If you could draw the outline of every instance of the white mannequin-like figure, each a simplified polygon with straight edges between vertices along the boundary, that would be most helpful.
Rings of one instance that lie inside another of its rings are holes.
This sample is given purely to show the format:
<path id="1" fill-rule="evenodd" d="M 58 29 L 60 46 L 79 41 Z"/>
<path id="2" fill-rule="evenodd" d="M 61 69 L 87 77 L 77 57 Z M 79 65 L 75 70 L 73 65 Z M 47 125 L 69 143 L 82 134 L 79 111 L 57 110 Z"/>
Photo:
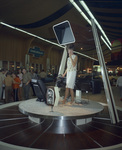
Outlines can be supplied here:
<path id="1" fill-rule="evenodd" d="M 77 61 L 78 59 L 76 55 L 75 56 L 73 52 L 74 48 L 74 45 L 72 44 L 67 46 L 69 56 L 67 60 L 67 68 L 65 72 L 62 76 L 63 77 L 66 75 L 67 76 L 66 81 L 66 85 L 65 96 L 63 102 L 64 105 L 66 102 L 66 100 L 69 94 L 69 90 L 71 95 L 71 100 L 70 104 L 72 104 L 74 101 L 74 88 L 76 76 L 77 68 Z"/>

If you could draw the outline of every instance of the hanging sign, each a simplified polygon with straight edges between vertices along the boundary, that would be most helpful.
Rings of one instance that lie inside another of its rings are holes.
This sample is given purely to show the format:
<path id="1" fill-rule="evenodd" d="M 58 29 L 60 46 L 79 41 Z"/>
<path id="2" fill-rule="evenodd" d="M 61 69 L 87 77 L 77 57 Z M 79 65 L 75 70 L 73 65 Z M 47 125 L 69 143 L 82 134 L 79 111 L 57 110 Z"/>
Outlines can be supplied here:
<path id="1" fill-rule="evenodd" d="M 44 55 L 44 51 L 41 51 L 39 47 L 32 47 L 34 48 L 30 48 L 28 52 L 28 53 L 33 55 L 35 57 L 39 58 L 39 57 Z"/>

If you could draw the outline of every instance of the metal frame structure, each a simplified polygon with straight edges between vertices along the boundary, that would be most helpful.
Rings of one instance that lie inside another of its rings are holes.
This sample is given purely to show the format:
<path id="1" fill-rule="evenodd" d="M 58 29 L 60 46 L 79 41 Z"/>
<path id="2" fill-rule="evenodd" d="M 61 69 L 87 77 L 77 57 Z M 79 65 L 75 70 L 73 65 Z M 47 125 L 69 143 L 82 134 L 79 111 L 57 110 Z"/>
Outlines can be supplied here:
<path id="1" fill-rule="evenodd" d="M 66 47 L 65 45 L 62 58 L 59 70 L 58 75 L 58 76 L 63 74 L 65 69 L 66 62 L 67 56 L 67 52 Z"/>
<path id="2" fill-rule="evenodd" d="M 113 123 L 114 124 L 119 122 L 119 119 L 115 104 L 115 102 L 112 91 L 110 83 L 108 76 L 107 70 L 106 67 L 104 58 L 100 42 L 96 26 L 94 20 L 95 19 L 91 19 L 92 25 L 92 30 L 94 38 L 96 49 L 99 62 L 101 68 L 101 72 L 103 81 L 104 87 L 105 92 L 108 105 L 109 113 L 111 121 L 111 123 Z"/>
<path id="3" fill-rule="evenodd" d="M 92 30 L 94 38 L 96 49 L 98 57 L 99 63 L 100 63 L 101 71 L 102 76 L 103 80 L 104 87 L 107 101 L 108 105 L 109 113 L 111 121 L 111 123 L 113 123 L 114 124 L 119 122 L 119 119 L 115 104 L 115 102 L 112 91 L 110 83 L 108 76 L 107 70 L 106 67 L 104 58 L 100 42 L 99 37 L 98 35 L 96 26 L 93 19 L 91 19 L 92 25 Z M 63 74 L 64 72 L 66 61 L 67 55 L 66 46 L 65 46 L 61 62 L 58 75 Z M 55 91 L 57 94 L 56 93 L 56 98 L 54 106 L 57 106 L 58 104 L 58 102 L 60 98 L 59 92 L 59 88 L 57 87 L 55 87 Z"/>

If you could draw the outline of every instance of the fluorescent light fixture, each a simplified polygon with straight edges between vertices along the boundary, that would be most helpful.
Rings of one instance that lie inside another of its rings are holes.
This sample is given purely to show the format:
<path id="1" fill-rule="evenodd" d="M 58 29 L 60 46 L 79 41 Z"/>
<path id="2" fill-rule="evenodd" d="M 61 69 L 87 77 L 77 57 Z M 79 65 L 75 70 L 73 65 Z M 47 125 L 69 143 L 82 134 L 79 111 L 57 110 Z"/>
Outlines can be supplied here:
<path id="1" fill-rule="evenodd" d="M 111 46 L 111 43 L 105 33 L 100 25 L 91 12 L 83 0 L 82 1 L 80 0 L 81 5 L 82 5 L 92 19 L 94 19 L 95 22 L 98 27 L 103 34 L 106 39 Z"/>
<path id="2" fill-rule="evenodd" d="M 87 55 L 84 54 L 76 51 L 72 51 L 75 53 L 83 56 L 93 60 L 98 61 L 98 59 L 96 59 Z"/>
<path id="3" fill-rule="evenodd" d="M 30 33 L 26 31 L 12 26 L 3 22 L 0 22 L 0 24 L 10 28 L 21 32 L 36 38 L 44 41 L 51 44 L 55 45 L 59 47 L 63 48 L 65 47 L 58 44 L 45 39 L 41 37 L 34 34 Z M 97 60 L 98 61 L 97 59 L 91 57 L 81 53 L 75 51 L 74 53 L 76 53 L 83 56 L 93 60 Z"/>
<path id="4" fill-rule="evenodd" d="M 75 0 L 70 0 L 70 1 L 79 12 L 90 25 L 91 25 L 91 22 L 88 18 L 80 8 L 74 1 Z"/>
<path id="5" fill-rule="evenodd" d="M 101 38 L 106 45 L 111 51 L 112 49 L 108 44 L 103 37 L 102 35 Z"/>
<path id="6" fill-rule="evenodd" d="M 100 25 L 91 12 L 83 0 L 79 0 L 80 3 L 89 15 L 91 18 L 92 19 L 94 19 L 94 21 L 97 26 L 102 33 L 104 37 L 105 37 L 107 41 L 110 45 L 111 47 L 111 43 L 105 33 Z M 91 26 L 91 22 L 86 15 L 85 15 L 79 7 L 74 0 L 70 0 L 70 1 L 79 12 L 81 12 L 83 13 L 80 13 Z"/>
<path id="7" fill-rule="evenodd" d="M 3 22 L 0 22 L 0 24 L 8 27 L 21 32 L 36 38 L 51 44 L 55 45 L 59 47 L 64 48 L 64 47 L 58 44 L 45 39 L 41 37 L 34 34 L 30 33 L 26 31 L 15 27 L 10 25 Z"/>

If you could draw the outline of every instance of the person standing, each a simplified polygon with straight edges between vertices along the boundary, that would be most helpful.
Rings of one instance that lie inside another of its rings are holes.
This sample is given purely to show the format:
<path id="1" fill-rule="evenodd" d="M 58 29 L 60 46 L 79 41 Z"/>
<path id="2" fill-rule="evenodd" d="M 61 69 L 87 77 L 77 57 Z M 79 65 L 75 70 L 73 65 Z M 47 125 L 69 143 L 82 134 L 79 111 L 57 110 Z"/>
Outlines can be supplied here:
<path id="1" fill-rule="evenodd" d="M 19 78 L 21 82 L 19 85 L 18 94 L 19 101 L 20 100 L 22 100 L 22 82 L 23 76 L 22 71 L 23 70 L 19 69 L 19 74 L 17 75 Z"/>
<path id="2" fill-rule="evenodd" d="M 122 102 L 122 73 L 120 73 L 120 76 L 117 80 L 116 86 L 118 86 L 120 90 L 120 99 Z"/>
<path id="3" fill-rule="evenodd" d="M 11 73 L 9 72 L 8 71 L 4 80 L 5 88 L 5 103 L 11 102 L 10 101 L 10 100 L 12 96 L 11 97 L 12 93 L 12 85 L 14 82 L 13 78 L 11 77 Z"/>
<path id="4" fill-rule="evenodd" d="M 3 86 L 3 82 L 5 77 L 2 69 L 0 71 L 0 101 L 2 98 Z"/>
<path id="5" fill-rule="evenodd" d="M 66 74 L 66 85 L 65 96 L 63 102 L 64 105 L 69 94 L 69 90 L 71 95 L 71 100 L 70 104 L 72 104 L 74 101 L 74 87 L 76 78 L 77 66 L 77 61 L 78 59 L 76 55 L 75 56 L 73 52 L 74 48 L 74 46 L 75 45 L 71 44 L 67 46 L 69 56 L 67 60 L 67 68 L 65 72 L 62 76 L 63 78 Z"/>
<path id="6" fill-rule="evenodd" d="M 32 69 L 31 69 L 29 73 L 30 73 L 31 79 L 38 79 L 37 73 Z M 31 85 L 30 92 L 31 90 L 30 95 L 32 97 L 36 95 L 32 84 L 31 82 L 30 87 Z"/>
<path id="7" fill-rule="evenodd" d="M 31 79 L 37 79 L 38 77 L 37 78 L 37 73 L 33 70 L 31 69 L 29 73 L 30 73 L 31 77 Z"/>
<path id="8" fill-rule="evenodd" d="M 44 83 L 45 81 L 45 79 L 47 75 L 45 71 L 43 70 L 45 69 L 43 69 L 40 74 L 41 79 Z"/>
<path id="9" fill-rule="evenodd" d="M 30 85 L 31 77 L 30 75 L 25 68 L 22 70 L 23 74 L 23 89 L 25 101 L 26 100 L 30 99 L 29 98 Z"/>
<path id="10" fill-rule="evenodd" d="M 13 86 L 14 99 L 14 101 L 19 101 L 18 94 L 18 92 L 19 86 L 21 82 L 19 78 L 19 76 L 18 78 L 16 73 L 12 73 L 13 81 L 14 79 L 13 83 L 12 88 Z"/>

